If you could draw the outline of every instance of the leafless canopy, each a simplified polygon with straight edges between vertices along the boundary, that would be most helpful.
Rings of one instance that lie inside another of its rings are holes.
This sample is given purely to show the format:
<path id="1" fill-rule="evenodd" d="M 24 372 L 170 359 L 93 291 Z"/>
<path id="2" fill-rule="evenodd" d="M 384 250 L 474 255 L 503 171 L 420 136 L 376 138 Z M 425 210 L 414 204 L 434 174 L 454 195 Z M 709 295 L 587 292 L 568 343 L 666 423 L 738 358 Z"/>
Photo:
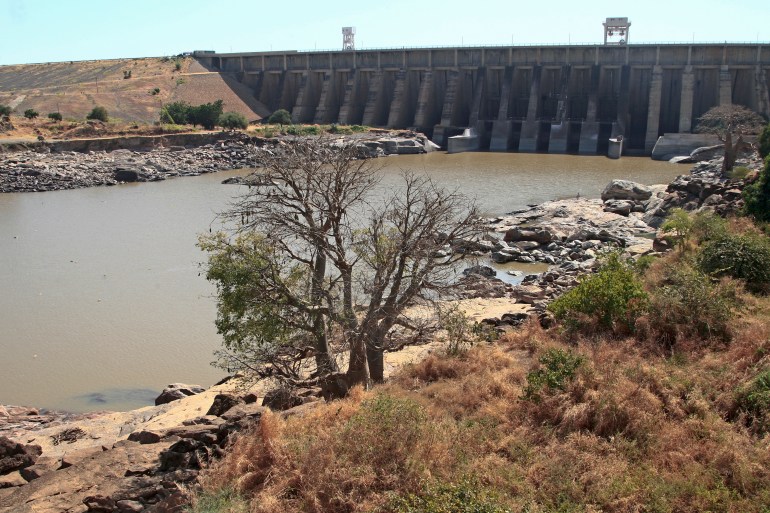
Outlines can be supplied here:
<path id="1" fill-rule="evenodd" d="M 312 348 L 319 375 L 338 371 L 331 346 L 342 343 L 349 361 L 347 380 L 352 383 L 383 379 L 383 351 L 386 338 L 395 326 L 414 326 L 406 314 L 410 306 L 439 297 L 455 276 L 454 263 L 463 255 L 446 250 L 454 243 L 470 240 L 480 233 L 476 206 L 456 191 L 446 191 L 427 178 L 404 171 L 401 184 L 385 194 L 374 161 L 363 159 L 357 146 L 335 145 L 324 139 L 294 141 L 280 154 L 265 159 L 263 186 L 253 187 L 238 199 L 225 215 L 236 224 L 236 235 L 258 234 L 257 241 L 238 250 L 259 252 L 258 265 L 249 265 L 251 283 L 236 282 L 236 290 L 248 289 L 248 298 L 239 302 L 239 314 L 276 320 L 278 334 L 302 333 Z M 217 243 L 207 247 L 214 257 L 234 248 L 230 237 L 220 235 Z M 222 282 L 220 278 L 220 316 L 222 312 Z M 266 324 L 251 323 L 258 328 Z"/>

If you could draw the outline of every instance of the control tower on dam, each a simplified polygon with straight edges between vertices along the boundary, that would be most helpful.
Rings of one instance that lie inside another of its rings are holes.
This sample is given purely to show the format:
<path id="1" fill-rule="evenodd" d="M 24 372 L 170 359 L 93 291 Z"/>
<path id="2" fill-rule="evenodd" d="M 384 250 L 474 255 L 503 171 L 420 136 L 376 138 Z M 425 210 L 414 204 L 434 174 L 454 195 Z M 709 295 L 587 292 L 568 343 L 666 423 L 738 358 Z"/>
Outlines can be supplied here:
<path id="1" fill-rule="evenodd" d="M 627 153 L 650 154 L 657 138 L 665 133 L 691 133 L 696 119 L 713 106 L 731 103 L 743 105 L 770 117 L 770 43 L 755 44 L 655 44 L 474 47 L 336 51 L 231 53 L 195 52 L 194 57 L 212 72 L 231 73 L 253 90 L 255 96 L 271 110 L 287 109 L 296 123 L 355 124 L 392 128 L 413 128 L 424 132 L 444 148 L 448 138 L 468 128 L 476 128 L 482 150 L 531 152 L 606 154 L 608 138 L 623 135 Z"/>

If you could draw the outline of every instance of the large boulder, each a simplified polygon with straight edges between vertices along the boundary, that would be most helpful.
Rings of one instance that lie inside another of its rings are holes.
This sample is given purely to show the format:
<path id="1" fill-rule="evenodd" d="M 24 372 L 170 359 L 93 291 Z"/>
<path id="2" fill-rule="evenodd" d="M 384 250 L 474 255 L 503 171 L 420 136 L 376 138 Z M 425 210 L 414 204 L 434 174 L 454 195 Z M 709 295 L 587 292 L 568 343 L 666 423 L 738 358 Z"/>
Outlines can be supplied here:
<path id="1" fill-rule="evenodd" d="M 31 466 L 35 463 L 37 459 L 42 453 L 42 448 L 37 445 L 24 445 L 14 442 L 6 437 L 0 437 L 0 475 Z"/>
<path id="2" fill-rule="evenodd" d="M 650 187 L 632 181 L 615 179 L 611 181 L 604 189 L 601 194 L 601 199 L 605 201 L 608 200 L 623 200 L 644 201 L 648 199 L 652 196 L 652 191 Z"/>
<path id="3" fill-rule="evenodd" d="M 539 244 L 548 244 L 552 242 L 561 240 L 561 236 L 552 230 L 545 228 L 530 229 L 515 227 L 508 230 L 504 236 L 503 241 L 507 243 L 512 242 L 520 242 L 527 241 L 536 242 Z"/>
<path id="4" fill-rule="evenodd" d="M 463 275 L 477 274 L 487 278 L 492 278 L 496 277 L 497 272 L 492 268 L 488 266 L 480 265 L 469 267 L 463 270 Z"/>
<path id="5" fill-rule="evenodd" d="M 624 216 L 628 216 L 634 207 L 635 206 L 634 202 L 626 200 L 608 200 L 604 202 L 603 211 L 618 214 Z"/>
<path id="6" fill-rule="evenodd" d="M 167 403 L 204 392 L 204 388 L 198 385 L 189 385 L 181 383 L 175 383 L 167 386 L 159 396 L 155 400 L 155 405 L 167 404 Z"/>

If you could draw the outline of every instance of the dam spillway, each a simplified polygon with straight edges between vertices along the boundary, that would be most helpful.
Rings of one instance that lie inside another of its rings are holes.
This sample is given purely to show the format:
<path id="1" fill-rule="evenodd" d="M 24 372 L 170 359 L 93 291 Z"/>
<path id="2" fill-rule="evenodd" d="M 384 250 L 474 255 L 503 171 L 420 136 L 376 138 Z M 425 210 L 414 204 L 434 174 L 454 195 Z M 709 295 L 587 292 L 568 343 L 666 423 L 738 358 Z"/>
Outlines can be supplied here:
<path id="1" fill-rule="evenodd" d="M 194 57 L 209 70 L 236 75 L 269 110 L 287 109 L 295 123 L 332 123 L 400 129 L 413 128 L 428 134 L 433 141 L 445 148 L 449 137 L 462 133 L 465 128 L 475 128 L 481 150 L 589 154 L 606 154 L 609 137 L 624 136 L 627 152 L 647 156 L 661 134 L 691 133 L 698 117 L 714 106 L 731 103 L 742 105 L 770 117 L 770 43 L 659 44 L 472 47 L 334 51 L 229 53 L 195 52 Z"/>

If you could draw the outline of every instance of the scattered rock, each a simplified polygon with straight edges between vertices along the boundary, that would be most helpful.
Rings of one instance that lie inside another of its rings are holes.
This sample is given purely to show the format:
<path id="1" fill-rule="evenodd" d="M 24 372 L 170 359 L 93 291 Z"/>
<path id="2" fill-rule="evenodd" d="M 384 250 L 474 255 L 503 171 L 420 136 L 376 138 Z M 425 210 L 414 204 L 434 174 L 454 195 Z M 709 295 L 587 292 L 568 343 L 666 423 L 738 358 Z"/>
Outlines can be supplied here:
<path id="1" fill-rule="evenodd" d="M 159 396 L 155 400 L 155 405 L 167 404 L 167 403 L 204 392 L 204 388 L 198 385 L 190 385 L 179 383 L 175 383 L 167 386 Z"/>
<path id="2" fill-rule="evenodd" d="M 610 182 L 601 193 L 601 199 L 605 201 L 608 200 L 628 200 L 641 201 L 649 199 L 652 195 L 652 191 L 648 186 L 627 180 L 621 180 L 617 179 Z"/>

